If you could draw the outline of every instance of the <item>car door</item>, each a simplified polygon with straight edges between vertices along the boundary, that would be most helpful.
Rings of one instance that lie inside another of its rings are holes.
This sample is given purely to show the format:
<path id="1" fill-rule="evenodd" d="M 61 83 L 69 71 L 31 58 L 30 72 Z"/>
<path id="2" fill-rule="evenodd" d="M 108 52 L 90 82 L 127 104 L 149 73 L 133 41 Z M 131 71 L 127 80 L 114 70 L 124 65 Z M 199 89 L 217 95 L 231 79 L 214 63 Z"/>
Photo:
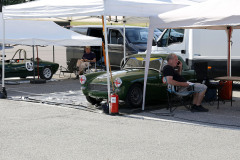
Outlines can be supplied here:
<path id="1" fill-rule="evenodd" d="M 158 47 L 156 48 L 158 52 L 159 53 L 164 53 L 162 54 L 171 53 L 179 54 L 183 56 L 185 55 L 185 48 L 184 33 L 184 29 L 166 29 L 161 36 L 157 43 L 158 43 L 157 45 Z"/>
<path id="2" fill-rule="evenodd" d="M 109 29 L 109 36 L 108 40 L 109 42 L 108 49 L 110 64 L 111 66 L 118 67 L 120 66 L 120 63 L 124 56 L 123 53 L 124 55 L 123 46 L 123 38 L 122 34 L 119 29 Z"/>
<path id="3" fill-rule="evenodd" d="M 154 59 L 150 59 L 150 61 L 149 68 L 155 68 L 155 70 L 151 69 L 149 69 L 148 77 L 147 86 L 147 97 L 151 97 L 147 99 L 149 100 L 162 100 L 166 99 L 167 96 L 166 91 L 166 83 L 165 85 L 162 81 L 163 76 L 162 78 L 161 71 L 160 73 L 163 64 L 163 60 L 164 59 L 160 58 L 155 60 Z"/>

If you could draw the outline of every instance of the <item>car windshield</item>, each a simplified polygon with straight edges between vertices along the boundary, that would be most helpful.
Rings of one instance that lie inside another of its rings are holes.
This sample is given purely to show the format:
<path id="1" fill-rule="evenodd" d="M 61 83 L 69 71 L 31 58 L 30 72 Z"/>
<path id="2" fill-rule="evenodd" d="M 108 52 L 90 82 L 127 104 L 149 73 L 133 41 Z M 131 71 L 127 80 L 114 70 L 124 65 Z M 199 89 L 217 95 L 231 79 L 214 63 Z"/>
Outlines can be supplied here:
<path id="1" fill-rule="evenodd" d="M 147 44 L 148 33 L 148 29 L 146 28 L 126 28 L 126 37 L 130 43 L 136 44 L 139 43 Z M 154 32 L 154 38 L 157 39 L 158 39 L 158 38 L 162 33 L 163 32 L 159 29 L 155 29 Z"/>
<path id="2" fill-rule="evenodd" d="M 128 59 L 127 60 L 125 64 L 124 69 L 131 68 L 145 68 L 145 59 L 143 58 L 135 57 L 131 57 Z M 159 70 L 161 65 L 162 59 L 160 58 L 150 58 L 149 69 L 152 69 Z"/>

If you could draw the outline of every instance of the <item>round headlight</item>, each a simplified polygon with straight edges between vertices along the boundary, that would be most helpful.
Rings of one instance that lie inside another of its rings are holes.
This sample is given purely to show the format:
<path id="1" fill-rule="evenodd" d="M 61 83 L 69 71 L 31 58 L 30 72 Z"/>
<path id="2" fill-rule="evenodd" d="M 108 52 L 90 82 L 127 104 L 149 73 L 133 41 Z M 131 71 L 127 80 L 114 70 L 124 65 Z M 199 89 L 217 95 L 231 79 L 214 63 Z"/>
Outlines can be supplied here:
<path id="1" fill-rule="evenodd" d="M 120 78 L 116 78 L 114 82 L 114 83 L 116 87 L 120 87 L 122 83 L 122 80 Z"/>
<path id="2" fill-rule="evenodd" d="M 81 84 L 85 84 L 85 83 L 87 79 L 85 75 L 81 75 L 79 78 L 79 80 Z"/>

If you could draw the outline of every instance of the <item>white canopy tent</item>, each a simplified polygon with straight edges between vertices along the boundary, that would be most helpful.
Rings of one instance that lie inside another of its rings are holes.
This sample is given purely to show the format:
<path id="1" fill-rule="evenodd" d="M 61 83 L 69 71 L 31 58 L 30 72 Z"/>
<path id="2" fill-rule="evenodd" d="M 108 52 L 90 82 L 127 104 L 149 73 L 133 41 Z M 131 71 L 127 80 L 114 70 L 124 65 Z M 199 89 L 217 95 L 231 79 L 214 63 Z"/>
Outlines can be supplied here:
<path id="1" fill-rule="evenodd" d="M 232 29 L 240 28 L 240 12 L 239 8 L 240 2 L 239 0 L 227 0 L 229 1 L 221 0 L 208 0 L 208 1 L 197 4 L 179 9 L 160 14 L 158 16 L 154 16 L 150 18 L 150 25 L 149 36 L 153 33 L 154 28 L 182 28 L 203 29 L 207 29 L 226 30 L 228 35 L 228 76 L 231 76 L 231 39 Z M 151 50 L 151 46 L 148 45 L 147 54 L 146 59 L 150 59 Z M 145 77 L 148 73 L 148 70 L 145 71 Z M 150 65 L 146 63 L 146 68 Z"/>
<path id="2" fill-rule="evenodd" d="M 106 22 L 106 18 L 107 15 L 116 16 L 127 16 L 148 17 L 152 16 L 189 5 L 191 5 L 196 2 L 200 2 L 205 0 L 147 0 L 104 0 L 74 0 L 40 0 L 31 2 L 17 5 L 9 6 L 3 8 L 3 19 L 11 19 L 34 18 L 38 18 L 61 17 L 86 16 L 93 16 L 104 15 L 104 22 Z M 106 53 L 107 71 L 108 76 L 109 74 L 108 55 L 108 51 L 107 36 L 105 31 L 105 47 Z M 110 100 L 110 82 L 108 77 L 108 96 Z M 152 41 L 148 39 L 148 46 L 151 45 Z M 153 33 L 148 35 L 151 40 L 153 36 Z M 146 89 L 146 82 L 145 80 L 144 89 L 144 94 Z M 105 27 L 106 30 L 106 23 L 104 23 Z"/>
<path id="3" fill-rule="evenodd" d="M 151 18 L 152 26 L 153 28 L 161 26 L 161 28 L 188 28 L 203 29 L 226 30 L 228 35 L 228 63 L 227 72 L 228 76 L 231 76 L 231 43 L 232 29 L 240 29 L 240 12 L 237 6 L 240 5 L 240 1 L 236 0 L 230 0 L 226 1 L 222 0 L 210 0 L 206 2 L 181 9 L 154 17 Z"/>
<path id="4" fill-rule="evenodd" d="M 18 20 L 5 20 L 5 40 L 1 39 L 0 38 L 0 43 L 5 44 L 31 45 L 43 45 L 66 46 L 101 46 L 102 44 L 102 39 L 100 38 L 92 37 L 79 34 L 72 31 L 64 28 L 51 21 L 40 21 Z M 6 74 L 5 73 L 4 64 L 4 56 L 6 55 L 3 55 L 3 64 L 2 75 Z M 3 22 L 1 18 L 0 21 L 0 29 L 3 25 Z M 4 77 L 2 80 L 2 85 L 4 85 Z"/>
<path id="5" fill-rule="evenodd" d="M 108 15 L 115 16 L 128 16 L 147 17 L 155 15 L 185 6 L 189 5 L 194 3 L 194 0 L 147 0 L 149 1 L 143 0 L 80 0 L 50 0 L 52 1 L 46 0 L 37 0 L 39 1 L 34 1 L 17 5 L 7 6 L 3 8 L 4 18 L 5 19 L 38 18 L 61 17 L 87 16 L 99 16 L 103 15 L 108 16 Z"/>
<path id="6" fill-rule="evenodd" d="M 19 20 L 5 20 L 5 43 L 8 44 L 29 45 L 45 45 L 66 46 L 101 46 L 102 44 L 102 39 L 100 38 L 92 37 L 79 34 L 70 30 L 64 28 L 51 21 L 39 21 Z M 0 20 L 0 26 L 2 26 L 2 20 Z M 2 39 L 0 39 L 0 43 L 2 43 Z"/>

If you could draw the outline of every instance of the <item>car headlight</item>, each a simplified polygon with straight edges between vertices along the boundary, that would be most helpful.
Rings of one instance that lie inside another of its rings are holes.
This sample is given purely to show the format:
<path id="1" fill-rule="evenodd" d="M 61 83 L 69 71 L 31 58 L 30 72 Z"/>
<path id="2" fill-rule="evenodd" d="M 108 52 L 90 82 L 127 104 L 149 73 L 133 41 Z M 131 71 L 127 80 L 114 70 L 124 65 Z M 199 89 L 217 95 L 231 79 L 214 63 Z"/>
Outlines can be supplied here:
<path id="1" fill-rule="evenodd" d="M 122 85 L 122 81 L 119 77 L 115 79 L 114 83 L 116 87 L 120 87 Z"/>
<path id="2" fill-rule="evenodd" d="M 85 84 L 85 83 L 87 79 L 85 75 L 81 75 L 79 78 L 79 80 L 81 84 Z"/>

